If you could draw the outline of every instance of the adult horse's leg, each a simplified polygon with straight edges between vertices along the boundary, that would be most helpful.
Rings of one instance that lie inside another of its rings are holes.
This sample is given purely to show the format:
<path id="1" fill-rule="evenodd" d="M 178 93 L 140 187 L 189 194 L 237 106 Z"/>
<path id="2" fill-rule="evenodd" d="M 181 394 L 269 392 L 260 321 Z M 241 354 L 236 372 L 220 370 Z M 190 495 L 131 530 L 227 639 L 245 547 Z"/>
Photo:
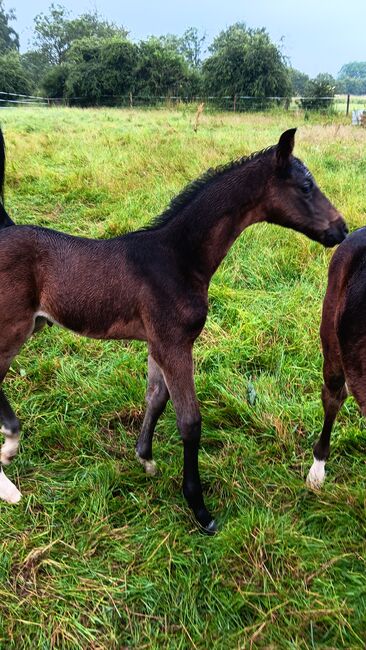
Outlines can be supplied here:
<path id="1" fill-rule="evenodd" d="M 188 346 L 183 349 L 179 348 L 164 350 L 164 354 L 160 354 L 152 348 L 152 356 L 157 358 L 176 413 L 178 429 L 183 442 L 184 450 L 183 493 L 198 522 L 204 531 L 212 535 L 216 530 L 216 525 L 204 502 L 198 464 L 198 453 L 201 434 L 201 417 L 195 391 L 193 372 L 192 347 Z"/>
<path id="2" fill-rule="evenodd" d="M 147 408 L 142 427 L 136 446 L 136 455 L 148 474 L 153 475 L 156 473 L 156 465 L 152 453 L 152 444 L 153 436 L 156 424 L 160 416 L 163 412 L 169 398 L 169 393 L 167 389 L 162 371 L 150 354 L 148 360 L 148 387 L 146 397 Z"/>

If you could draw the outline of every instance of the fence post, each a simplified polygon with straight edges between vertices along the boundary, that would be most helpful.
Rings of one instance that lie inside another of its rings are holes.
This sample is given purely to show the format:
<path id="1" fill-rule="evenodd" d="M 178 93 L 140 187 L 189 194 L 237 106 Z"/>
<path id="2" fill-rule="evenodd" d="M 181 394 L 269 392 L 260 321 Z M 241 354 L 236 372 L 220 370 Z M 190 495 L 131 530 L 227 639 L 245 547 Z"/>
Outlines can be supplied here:
<path id="1" fill-rule="evenodd" d="M 350 94 L 347 94 L 347 99 L 346 114 L 348 117 L 349 113 L 350 99 Z"/>
<path id="2" fill-rule="evenodd" d="M 238 95 L 234 94 L 233 107 L 233 111 L 236 112 L 236 102 L 237 96 Z"/>
<path id="3" fill-rule="evenodd" d="M 130 108 L 134 107 L 133 106 L 133 101 L 132 92 L 130 92 L 129 95 L 130 104 Z"/>

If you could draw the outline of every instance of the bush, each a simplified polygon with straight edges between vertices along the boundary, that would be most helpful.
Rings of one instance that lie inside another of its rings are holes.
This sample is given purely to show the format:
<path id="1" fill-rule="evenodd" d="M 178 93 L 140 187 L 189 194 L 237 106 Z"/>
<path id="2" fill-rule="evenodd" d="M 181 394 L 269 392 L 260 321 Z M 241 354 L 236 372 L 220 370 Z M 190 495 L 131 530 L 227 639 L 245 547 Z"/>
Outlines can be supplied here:
<path id="1" fill-rule="evenodd" d="M 319 74 L 315 79 L 309 80 L 305 87 L 304 96 L 300 101 L 301 107 L 306 110 L 328 110 L 333 105 L 335 90 L 335 81 L 331 75 L 325 74 Z"/>

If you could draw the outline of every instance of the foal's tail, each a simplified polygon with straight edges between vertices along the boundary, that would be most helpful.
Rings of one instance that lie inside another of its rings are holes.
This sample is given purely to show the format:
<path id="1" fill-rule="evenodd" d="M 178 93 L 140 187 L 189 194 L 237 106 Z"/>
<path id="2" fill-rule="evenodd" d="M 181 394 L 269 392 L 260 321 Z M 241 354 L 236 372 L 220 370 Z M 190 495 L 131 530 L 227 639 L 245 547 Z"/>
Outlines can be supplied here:
<path id="1" fill-rule="evenodd" d="M 4 205 L 4 192 L 5 170 L 5 144 L 3 134 L 0 127 L 0 229 L 10 226 L 15 225 L 14 223 L 6 211 Z"/>

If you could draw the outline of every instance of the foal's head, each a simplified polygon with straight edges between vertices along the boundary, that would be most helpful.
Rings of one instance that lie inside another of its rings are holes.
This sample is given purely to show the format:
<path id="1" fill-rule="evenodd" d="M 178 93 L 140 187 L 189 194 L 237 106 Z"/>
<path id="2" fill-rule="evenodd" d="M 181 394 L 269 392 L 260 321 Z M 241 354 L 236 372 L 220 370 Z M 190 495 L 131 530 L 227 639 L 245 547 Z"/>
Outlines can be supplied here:
<path id="1" fill-rule="evenodd" d="M 266 221 L 288 227 L 305 234 L 310 238 L 321 243 L 325 246 L 331 247 L 341 242 L 347 235 L 348 229 L 342 216 L 319 189 L 312 175 L 303 162 L 293 156 L 294 140 L 296 129 L 290 129 L 282 134 L 273 154 L 273 173 L 270 178 L 268 197 L 265 207 Z"/>

